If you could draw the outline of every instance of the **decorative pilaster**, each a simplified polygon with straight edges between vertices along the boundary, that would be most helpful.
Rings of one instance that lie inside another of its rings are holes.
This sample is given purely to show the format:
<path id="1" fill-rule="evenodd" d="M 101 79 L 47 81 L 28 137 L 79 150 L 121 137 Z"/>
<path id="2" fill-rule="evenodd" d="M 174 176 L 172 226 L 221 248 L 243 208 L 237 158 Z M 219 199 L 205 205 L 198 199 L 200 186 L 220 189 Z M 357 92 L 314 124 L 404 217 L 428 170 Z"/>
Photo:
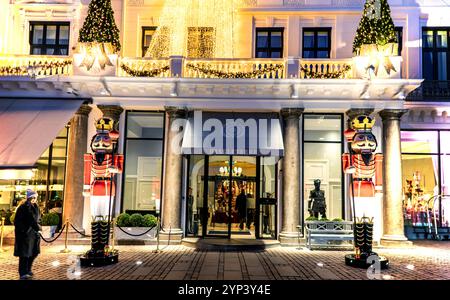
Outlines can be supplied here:
<path id="1" fill-rule="evenodd" d="M 400 118 L 408 111 L 401 109 L 388 109 L 380 112 L 379 114 L 383 122 L 383 148 L 384 152 L 383 169 L 383 235 L 381 239 L 381 244 L 388 246 L 410 246 L 411 244 L 404 235 L 404 226 L 402 202 L 402 166 L 401 147 L 400 124 Z"/>
<path id="2" fill-rule="evenodd" d="M 304 109 L 302 108 L 288 108 L 280 110 L 284 121 L 284 156 L 282 164 L 283 170 L 282 219 L 282 224 L 280 236 L 280 243 L 287 245 L 297 243 L 298 233 L 297 227 L 300 223 L 300 140 L 299 121 Z"/>
<path id="3" fill-rule="evenodd" d="M 174 142 L 179 134 L 182 134 L 184 128 L 175 122 L 176 120 L 186 118 L 187 112 L 185 109 L 174 107 L 166 107 L 165 109 L 168 116 L 168 126 L 165 133 L 167 149 L 165 155 L 164 189 L 163 193 L 162 212 L 162 229 L 161 238 L 167 240 L 169 233 L 172 241 L 180 242 L 182 236 L 181 221 L 182 177 L 182 153 L 179 145 L 175 145 Z"/>
<path id="4" fill-rule="evenodd" d="M 66 165 L 65 187 L 64 192 L 63 216 L 64 220 L 69 219 L 72 224 L 78 228 L 82 229 L 83 219 L 84 198 L 82 194 L 83 190 L 84 168 L 84 155 L 87 150 L 88 117 L 92 109 L 90 106 L 83 104 L 76 113 L 74 117 L 70 121 L 70 127 L 68 139 L 68 153 Z"/>

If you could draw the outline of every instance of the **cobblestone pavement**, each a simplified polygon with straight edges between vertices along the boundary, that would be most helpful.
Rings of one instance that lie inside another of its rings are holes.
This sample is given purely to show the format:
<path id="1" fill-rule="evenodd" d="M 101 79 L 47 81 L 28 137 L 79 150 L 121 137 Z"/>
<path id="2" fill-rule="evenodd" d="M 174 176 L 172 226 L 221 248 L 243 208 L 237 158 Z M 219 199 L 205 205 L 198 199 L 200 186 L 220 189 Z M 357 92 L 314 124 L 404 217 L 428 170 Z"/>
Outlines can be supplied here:
<path id="1" fill-rule="evenodd" d="M 101 268 L 76 268 L 76 255 L 89 248 L 85 246 L 71 246 L 72 252 L 68 254 L 59 253 L 61 246 L 42 247 L 42 253 L 37 259 L 33 268 L 35 275 L 35 279 L 57 280 L 74 279 L 94 280 L 98 279 L 115 280 L 125 279 L 130 280 L 150 280 L 154 279 L 179 280 L 316 280 L 325 279 L 330 280 L 337 279 L 368 280 L 367 271 L 345 266 L 344 259 L 345 251 L 311 251 L 303 249 L 281 247 L 255 252 L 247 251 L 231 252 L 198 250 L 181 246 L 172 246 L 164 248 L 161 253 L 151 253 L 155 246 L 121 246 L 117 247 L 120 251 L 120 260 L 118 264 Z M 415 244 L 414 249 L 375 249 L 379 254 L 387 256 L 391 262 L 389 270 L 382 270 L 378 278 L 399 280 L 450 279 L 450 242 L 421 242 Z M 0 279 L 18 279 L 17 270 L 18 259 L 12 256 L 12 247 L 8 251 L 0 254 Z"/>

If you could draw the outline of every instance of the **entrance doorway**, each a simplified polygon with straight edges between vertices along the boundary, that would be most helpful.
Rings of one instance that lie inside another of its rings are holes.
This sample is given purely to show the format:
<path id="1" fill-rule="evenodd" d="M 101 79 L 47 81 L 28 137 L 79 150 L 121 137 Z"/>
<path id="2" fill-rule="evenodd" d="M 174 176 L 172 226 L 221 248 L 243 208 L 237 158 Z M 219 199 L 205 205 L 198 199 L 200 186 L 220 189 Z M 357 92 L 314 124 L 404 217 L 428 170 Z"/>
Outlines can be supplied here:
<path id="1" fill-rule="evenodd" d="M 263 238 L 276 239 L 277 227 L 276 219 L 277 211 L 277 160 L 271 157 L 247 156 L 215 156 L 193 155 L 189 157 L 189 170 L 187 195 L 186 228 L 187 236 L 236 238 L 245 239 L 258 239 Z"/>

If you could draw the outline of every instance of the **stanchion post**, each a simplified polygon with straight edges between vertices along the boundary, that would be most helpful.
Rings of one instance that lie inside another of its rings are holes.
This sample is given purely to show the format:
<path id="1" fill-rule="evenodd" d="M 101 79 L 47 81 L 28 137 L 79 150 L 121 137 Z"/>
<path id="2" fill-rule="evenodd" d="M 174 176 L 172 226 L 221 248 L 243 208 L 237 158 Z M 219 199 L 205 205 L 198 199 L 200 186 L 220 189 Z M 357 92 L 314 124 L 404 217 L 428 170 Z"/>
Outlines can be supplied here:
<path id="1" fill-rule="evenodd" d="M 156 199 L 155 202 L 157 218 L 157 246 L 156 250 L 152 251 L 155 253 L 159 253 L 161 250 L 159 249 L 160 233 L 161 228 L 160 223 L 160 199 Z"/>
<path id="2" fill-rule="evenodd" d="M 66 219 L 66 224 L 65 241 L 65 248 L 59 252 L 64 253 L 69 253 L 72 251 L 67 247 L 68 245 L 68 232 L 70 224 L 68 219 Z"/>
<path id="3" fill-rule="evenodd" d="M 114 250 L 115 242 L 115 232 L 114 234 L 115 228 L 115 218 L 112 218 L 111 223 L 112 221 L 111 226 L 112 230 L 111 235 L 111 250 Z"/>
<path id="4" fill-rule="evenodd" d="M 2 217 L 1 220 L 1 225 L 0 242 L 0 253 L 6 252 L 7 250 L 3 248 L 4 229 L 5 219 L 5 217 Z"/>

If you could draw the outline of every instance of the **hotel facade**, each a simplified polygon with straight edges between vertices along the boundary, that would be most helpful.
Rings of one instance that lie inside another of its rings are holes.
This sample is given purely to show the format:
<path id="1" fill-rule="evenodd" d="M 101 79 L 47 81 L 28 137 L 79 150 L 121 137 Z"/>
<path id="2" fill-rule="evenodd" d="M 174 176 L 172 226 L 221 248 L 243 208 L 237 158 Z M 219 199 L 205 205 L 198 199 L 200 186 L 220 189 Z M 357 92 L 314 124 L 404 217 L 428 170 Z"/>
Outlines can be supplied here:
<path id="1" fill-rule="evenodd" d="M 376 122 L 372 130 L 378 141 L 377 153 L 383 153 L 382 172 L 383 184 L 369 204 L 375 224 L 374 240 L 381 243 L 399 245 L 424 236 L 410 231 L 417 227 L 448 228 L 450 217 L 450 165 L 449 70 L 450 7 L 443 0 L 389 0 L 399 44 L 397 54 L 387 57 L 391 67 L 380 66 L 376 75 L 368 66 L 366 57 L 353 56 L 352 45 L 365 2 L 360 0 L 246 0 L 239 1 L 111 0 L 122 46 L 119 54 L 109 56 L 110 64 L 95 62 L 92 68 L 83 67 L 84 58 L 77 48 L 79 31 L 87 14 L 90 0 L 7 0 L 0 2 L 0 208 L 6 211 L 14 208 L 26 188 L 30 186 L 39 192 L 43 209 L 47 210 L 57 202 L 63 203 L 63 216 L 80 229 L 90 230 L 90 198 L 83 196 L 83 155 L 89 152 L 96 121 L 104 115 L 119 123 L 118 153 L 125 155 L 123 172 L 117 176 L 117 192 L 113 203 L 114 213 L 155 213 L 160 202 L 163 233 L 177 243 L 188 237 L 211 237 L 279 240 L 282 245 L 295 244 L 303 234 L 315 180 L 319 180 L 326 199 L 326 215 L 329 220 L 352 220 L 352 203 L 348 175 L 343 172 L 342 155 L 349 151 L 345 135 L 351 120 L 361 115 L 371 116 Z M 239 193 L 245 194 L 246 224 L 242 227 L 237 206 Z M 213 127 L 225 133 L 222 142 L 207 143 Z M 227 131 L 229 122 L 245 125 L 242 132 L 237 126 Z M 338 74 L 336 79 L 319 78 L 324 73 Z M 269 143 L 262 142 L 261 131 Z"/>

